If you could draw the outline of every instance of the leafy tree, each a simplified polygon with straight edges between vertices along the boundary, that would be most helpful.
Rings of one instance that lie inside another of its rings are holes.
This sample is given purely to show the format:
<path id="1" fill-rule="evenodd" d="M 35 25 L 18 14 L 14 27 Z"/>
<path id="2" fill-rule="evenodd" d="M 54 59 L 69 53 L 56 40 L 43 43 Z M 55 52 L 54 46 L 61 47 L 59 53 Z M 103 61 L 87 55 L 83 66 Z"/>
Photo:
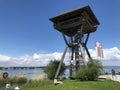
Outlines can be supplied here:
<path id="1" fill-rule="evenodd" d="M 76 77 L 76 79 L 87 81 L 85 80 L 96 80 L 97 78 L 100 74 L 102 70 L 102 64 L 97 60 L 89 60 L 89 61 L 86 66 L 83 67 L 79 69 L 75 77 Z"/>
<path id="2" fill-rule="evenodd" d="M 45 67 L 44 71 L 47 75 L 49 79 L 54 79 L 58 66 L 60 62 L 61 61 L 56 60 L 52 61 L 52 59 L 46 67 Z M 63 62 L 60 70 L 59 75 L 62 75 L 64 72 L 65 68 L 65 64 Z"/>

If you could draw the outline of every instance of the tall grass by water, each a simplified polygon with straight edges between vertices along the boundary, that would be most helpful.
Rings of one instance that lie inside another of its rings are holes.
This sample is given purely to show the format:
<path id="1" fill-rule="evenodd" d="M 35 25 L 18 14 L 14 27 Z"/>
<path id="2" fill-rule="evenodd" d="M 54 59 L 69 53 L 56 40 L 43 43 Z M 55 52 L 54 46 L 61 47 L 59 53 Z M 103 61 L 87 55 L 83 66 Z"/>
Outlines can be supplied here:
<path id="1" fill-rule="evenodd" d="M 5 79 L 3 77 L 1 72 L 0 75 L 0 87 L 1 87 L 6 84 L 8 83 L 11 84 L 23 84 L 27 82 L 27 78 L 24 76 L 18 76 L 20 75 L 16 76 L 18 75 L 14 76 L 10 76 Z"/>

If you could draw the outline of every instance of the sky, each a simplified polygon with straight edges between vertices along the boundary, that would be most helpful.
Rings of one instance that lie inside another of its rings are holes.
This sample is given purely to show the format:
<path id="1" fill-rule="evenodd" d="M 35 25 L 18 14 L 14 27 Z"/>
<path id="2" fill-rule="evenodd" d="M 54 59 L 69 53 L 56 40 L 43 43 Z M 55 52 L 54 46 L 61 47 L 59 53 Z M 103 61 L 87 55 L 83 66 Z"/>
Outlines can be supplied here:
<path id="1" fill-rule="evenodd" d="M 120 9 L 119 11 L 120 5 L 120 0 L 0 0 L 0 66 L 43 66 L 48 64 L 51 59 L 60 59 L 63 51 L 65 47 L 65 44 L 63 39 L 61 33 L 56 30 L 53 27 L 53 23 L 48 19 L 50 18 L 68 10 L 74 9 L 89 5 L 93 11 L 100 23 L 96 32 L 92 33 L 90 36 L 87 46 L 93 58 L 98 58 L 95 52 L 95 45 L 94 45 L 96 41 L 101 43 L 103 45 L 104 57 L 102 61 L 104 65 L 115 65 L 120 66 L 120 38 L 119 40 L 120 27 L 119 23 L 120 17 Z M 69 64 L 69 60 L 65 60 L 65 63 Z"/>

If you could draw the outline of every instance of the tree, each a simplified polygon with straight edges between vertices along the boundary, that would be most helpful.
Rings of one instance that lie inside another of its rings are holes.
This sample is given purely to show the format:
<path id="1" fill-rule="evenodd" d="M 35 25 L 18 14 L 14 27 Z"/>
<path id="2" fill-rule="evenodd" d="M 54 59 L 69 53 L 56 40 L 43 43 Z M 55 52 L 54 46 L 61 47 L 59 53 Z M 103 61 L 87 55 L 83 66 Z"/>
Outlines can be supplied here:
<path id="1" fill-rule="evenodd" d="M 61 61 L 55 60 L 53 61 L 52 59 L 46 67 L 45 67 L 44 71 L 47 75 L 49 79 L 54 79 L 54 77 L 56 73 L 58 66 L 60 62 Z M 65 66 L 65 64 L 63 62 L 59 73 L 59 75 L 60 75 L 64 74 Z"/>
<path id="2" fill-rule="evenodd" d="M 78 71 L 75 77 L 76 77 L 76 79 L 87 81 L 85 80 L 96 80 L 100 74 L 102 70 L 102 66 L 101 62 L 97 60 L 91 60 L 93 59 L 89 60 L 89 61 L 86 66 L 85 66 L 78 70 Z"/>

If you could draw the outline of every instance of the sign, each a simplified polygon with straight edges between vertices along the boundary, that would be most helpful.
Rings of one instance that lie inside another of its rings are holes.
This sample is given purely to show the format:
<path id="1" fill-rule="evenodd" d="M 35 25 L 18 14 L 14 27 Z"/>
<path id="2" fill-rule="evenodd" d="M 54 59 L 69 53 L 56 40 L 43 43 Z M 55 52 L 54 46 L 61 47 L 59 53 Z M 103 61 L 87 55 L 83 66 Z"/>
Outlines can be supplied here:
<path id="1" fill-rule="evenodd" d="M 3 73 L 3 78 L 6 79 L 8 77 L 8 73 L 6 72 Z"/>

